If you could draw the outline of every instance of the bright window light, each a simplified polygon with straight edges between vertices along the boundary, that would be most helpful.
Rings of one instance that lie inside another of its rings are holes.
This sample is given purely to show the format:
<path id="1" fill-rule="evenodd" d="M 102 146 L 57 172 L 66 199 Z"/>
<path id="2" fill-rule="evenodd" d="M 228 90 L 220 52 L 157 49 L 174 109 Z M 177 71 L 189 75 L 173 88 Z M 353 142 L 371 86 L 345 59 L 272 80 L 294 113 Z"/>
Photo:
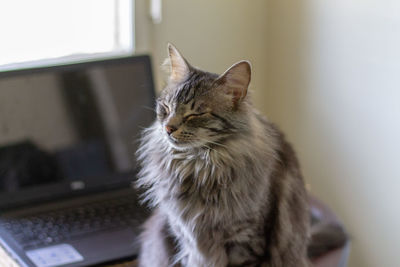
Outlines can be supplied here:
<path id="1" fill-rule="evenodd" d="M 59 58 L 71 58 L 76 59 L 95 56 L 99 54 L 103 56 L 107 53 L 114 54 L 125 54 L 133 52 L 133 0 L 10 0 L 0 0 L 0 65 L 21 63 L 42 60 L 53 60 Z"/>

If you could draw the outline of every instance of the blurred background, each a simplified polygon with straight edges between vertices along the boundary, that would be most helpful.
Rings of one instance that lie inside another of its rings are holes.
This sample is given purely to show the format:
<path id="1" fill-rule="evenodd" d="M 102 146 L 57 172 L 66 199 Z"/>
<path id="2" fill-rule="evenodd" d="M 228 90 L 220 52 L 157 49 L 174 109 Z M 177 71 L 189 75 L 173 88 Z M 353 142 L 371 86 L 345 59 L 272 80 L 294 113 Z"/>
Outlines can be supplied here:
<path id="1" fill-rule="evenodd" d="M 0 46 L 0 64 L 7 64 L 3 69 L 20 67 L 21 62 L 47 59 L 47 63 L 58 61 L 57 57 L 69 55 L 74 58 L 93 58 L 92 53 L 122 53 L 151 54 L 157 91 L 162 88 L 164 77 L 159 67 L 167 55 L 166 44 L 172 42 L 193 65 L 219 74 L 238 60 L 249 59 L 253 67 L 251 87 L 255 106 L 272 121 L 279 125 L 297 151 L 306 181 L 313 194 L 328 204 L 343 221 L 352 237 L 352 242 L 349 266 L 399 266 L 397 250 L 400 246 L 400 211 L 398 206 L 400 195 L 400 2 L 393 0 L 297 0 L 217 0 L 188 0 L 84 1 L 42 1 L 3 1 L 0 6 L 0 31 L 2 35 Z M 30 10 L 56 10 L 43 17 Z M 64 24 L 55 24 L 61 17 Z M 22 9 L 21 2 L 29 6 Z"/>

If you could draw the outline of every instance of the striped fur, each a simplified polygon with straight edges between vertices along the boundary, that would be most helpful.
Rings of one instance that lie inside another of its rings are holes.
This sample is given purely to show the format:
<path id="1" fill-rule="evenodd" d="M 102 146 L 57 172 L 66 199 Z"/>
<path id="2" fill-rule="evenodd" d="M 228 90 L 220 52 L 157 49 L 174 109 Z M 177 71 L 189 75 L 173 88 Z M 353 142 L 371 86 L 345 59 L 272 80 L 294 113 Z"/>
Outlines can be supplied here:
<path id="1" fill-rule="evenodd" d="M 178 68 L 157 101 L 157 119 L 152 126 L 144 131 L 138 155 L 142 167 L 137 185 L 146 189 L 145 199 L 154 209 L 153 216 L 146 222 L 142 237 L 142 247 L 139 257 L 140 267 L 164 266 L 286 266 L 307 266 L 306 251 L 309 230 L 308 211 L 306 194 L 296 158 L 293 151 L 278 129 L 264 118 L 253 108 L 247 95 L 247 87 L 250 80 L 250 65 L 246 62 L 240 62 L 220 76 L 199 70 L 189 65 L 174 47 L 170 46 L 169 51 L 172 68 Z"/>

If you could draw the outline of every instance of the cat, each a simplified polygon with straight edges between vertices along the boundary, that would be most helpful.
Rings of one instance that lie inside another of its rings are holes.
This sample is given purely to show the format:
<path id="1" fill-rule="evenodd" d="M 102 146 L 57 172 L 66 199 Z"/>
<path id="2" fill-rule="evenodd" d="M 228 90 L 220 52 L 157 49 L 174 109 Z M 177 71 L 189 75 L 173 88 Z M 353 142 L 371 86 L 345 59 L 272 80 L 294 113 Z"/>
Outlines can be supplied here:
<path id="1" fill-rule="evenodd" d="M 310 235 L 308 198 L 295 153 L 278 128 L 261 115 L 252 105 L 248 91 L 251 75 L 251 64 L 247 61 L 241 61 L 233 65 L 221 75 L 206 72 L 192 66 L 173 45 L 169 44 L 168 48 L 170 72 L 167 85 L 162 91 L 156 103 L 157 120 L 143 134 L 138 152 L 138 158 L 141 164 L 137 185 L 145 190 L 144 198 L 154 209 L 152 216 L 146 221 L 141 238 L 141 247 L 139 255 L 139 267 L 168 266 L 209 267 L 238 266 L 251 266 L 298 267 L 309 266 L 307 255 L 307 246 Z"/>

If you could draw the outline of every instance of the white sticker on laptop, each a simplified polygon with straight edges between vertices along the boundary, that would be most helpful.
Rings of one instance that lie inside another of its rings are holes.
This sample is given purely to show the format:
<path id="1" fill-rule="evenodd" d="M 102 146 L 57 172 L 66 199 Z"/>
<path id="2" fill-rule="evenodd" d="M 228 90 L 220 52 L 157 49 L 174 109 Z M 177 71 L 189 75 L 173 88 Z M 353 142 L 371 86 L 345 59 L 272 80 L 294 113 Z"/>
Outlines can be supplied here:
<path id="1" fill-rule="evenodd" d="M 30 250 L 26 252 L 27 255 L 34 264 L 38 267 L 53 267 L 73 263 L 78 262 L 83 260 L 82 256 L 75 248 L 68 244 L 58 244 L 60 245 L 51 246 L 43 248 L 38 249 Z"/>

